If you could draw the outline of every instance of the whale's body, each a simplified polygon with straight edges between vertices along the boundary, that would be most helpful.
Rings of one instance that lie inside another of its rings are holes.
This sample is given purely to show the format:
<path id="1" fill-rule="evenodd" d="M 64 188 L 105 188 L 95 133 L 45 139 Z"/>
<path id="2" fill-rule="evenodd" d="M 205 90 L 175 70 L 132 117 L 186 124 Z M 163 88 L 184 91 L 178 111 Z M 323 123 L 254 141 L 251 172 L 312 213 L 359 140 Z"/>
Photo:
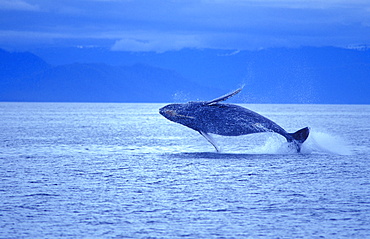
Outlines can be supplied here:
<path id="1" fill-rule="evenodd" d="M 259 114 L 243 107 L 232 104 L 226 104 L 218 103 L 227 99 L 240 92 L 241 89 L 238 90 L 214 100 L 206 102 L 190 102 L 183 104 L 170 104 L 160 109 L 160 114 L 172 121 L 181 124 L 199 132 L 219 151 L 219 150 L 214 141 L 208 133 L 226 136 L 237 136 L 255 133 L 268 132 L 274 132 L 279 134 L 286 138 L 288 142 L 292 142 L 299 153 L 300 151 L 300 146 L 307 138 L 310 130 L 306 128 L 300 130 L 295 133 L 287 133 L 284 129 L 274 122 Z"/>

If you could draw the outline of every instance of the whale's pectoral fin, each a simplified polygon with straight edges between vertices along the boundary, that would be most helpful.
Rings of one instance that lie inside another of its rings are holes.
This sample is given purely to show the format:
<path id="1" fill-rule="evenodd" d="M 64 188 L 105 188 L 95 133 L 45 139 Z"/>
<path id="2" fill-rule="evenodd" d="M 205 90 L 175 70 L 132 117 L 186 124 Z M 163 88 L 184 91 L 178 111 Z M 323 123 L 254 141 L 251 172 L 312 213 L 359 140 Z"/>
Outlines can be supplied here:
<path id="1" fill-rule="evenodd" d="M 207 105 L 213 105 L 226 100 L 237 94 L 242 90 L 244 86 L 242 86 L 242 87 L 234 91 L 223 96 L 217 98 L 210 101 L 206 102 Z"/>
<path id="2" fill-rule="evenodd" d="M 199 132 L 203 137 L 207 139 L 207 141 L 211 143 L 213 145 L 217 152 L 220 152 L 221 151 L 219 147 L 217 145 L 215 141 L 212 136 L 206 133 L 207 132 L 200 131 Z"/>

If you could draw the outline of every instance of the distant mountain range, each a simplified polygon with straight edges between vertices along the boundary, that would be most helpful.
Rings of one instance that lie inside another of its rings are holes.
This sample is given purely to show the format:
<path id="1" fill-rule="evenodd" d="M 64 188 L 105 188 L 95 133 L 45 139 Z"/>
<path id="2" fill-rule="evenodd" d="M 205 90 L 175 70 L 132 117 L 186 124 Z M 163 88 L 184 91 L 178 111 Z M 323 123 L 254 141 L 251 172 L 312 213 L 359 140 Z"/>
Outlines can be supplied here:
<path id="1" fill-rule="evenodd" d="M 366 48 L 361 50 L 326 47 L 318 48 L 306 47 L 293 49 L 280 48 L 255 51 L 200 50 L 192 49 L 162 53 L 146 53 L 116 52 L 101 48 L 45 48 L 23 53 L 0 50 L 0 101 L 83 102 L 167 102 L 195 100 L 207 100 L 228 92 L 244 84 L 245 88 L 240 96 L 234 99 L 238 102 L 251 103 L 319 103 L 370 104 L 370 50 Z"/>
<path id="2" fill-rule="evenodd" d="M 163 69 L 142 64 L 137 64 L 130 66 L 114 66 L 101 63 L 76 63 L 53 66 L 48 64 L 40 58 L 33 54 L 29 53 L 11 53 L 0 49 L 0 101 L 53 102 L 170 102 L 178 100 L 200 99 L 206 96 L 213 97 L 221 93 L 220 90 L 202 86 L 186 79 L 174 71 Z M 213 95 L 209 92 L 214 92 Z"/>

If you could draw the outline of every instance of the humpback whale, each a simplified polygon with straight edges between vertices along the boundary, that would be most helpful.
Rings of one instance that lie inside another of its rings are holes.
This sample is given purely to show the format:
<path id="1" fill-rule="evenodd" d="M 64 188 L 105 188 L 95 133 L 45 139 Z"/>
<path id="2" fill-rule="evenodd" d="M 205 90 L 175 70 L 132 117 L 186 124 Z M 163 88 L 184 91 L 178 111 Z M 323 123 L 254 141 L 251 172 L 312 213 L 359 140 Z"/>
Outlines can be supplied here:
<path id="1" fill-rule="evenodd" d="M 308 127 L 301 129 L 294 133 L 289 133 L 277 124 L 269 119 L 255 112 L 243 107 L 233 104 L 220 103 L 239 93 L 243 89 L 240 88 L 230 93 L 210 101 L 200 102 L 190 102 L 182 104 L 169 104 L 159 109 L 160 114 L 169 120 L 183 125 L 197 131 L 213 145 L 217 152 L 220 151 L 218 147 L 210 134 L 215 134 L 225 136 L 237 136 L 255 133 L 270 132 L 274 132 L 283 136 L 299 153 L 301 150 L 301 146 L 308 137 L 309 133 L 309 129 Z"/>

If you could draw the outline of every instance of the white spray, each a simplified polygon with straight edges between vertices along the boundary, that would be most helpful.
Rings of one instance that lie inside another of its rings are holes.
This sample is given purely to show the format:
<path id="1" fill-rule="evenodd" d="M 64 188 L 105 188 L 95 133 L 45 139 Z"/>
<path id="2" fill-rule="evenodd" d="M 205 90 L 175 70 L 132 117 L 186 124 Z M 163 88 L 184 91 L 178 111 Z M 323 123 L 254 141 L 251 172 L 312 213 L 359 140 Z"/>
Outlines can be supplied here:
<path id="1" fill-rule="evenodd" d="M 301 153 L 306 154 L 317 153 L 321 153 L 343 155 L 352 155 L 351 151 L 349 147 L 344 140 L 340 137 L 332 134 L 319 131 L 310 128 L 310 134 L 307 140 L 302 144 Z M 263 145 L 255 147 L 255 148 L 248 150 L 248 153 L 257 154 L 296 154 L 296 148 L 292 147 L 291 143 L 286 142 L 285 140 L 275 134 L 271 134 Z"/>

